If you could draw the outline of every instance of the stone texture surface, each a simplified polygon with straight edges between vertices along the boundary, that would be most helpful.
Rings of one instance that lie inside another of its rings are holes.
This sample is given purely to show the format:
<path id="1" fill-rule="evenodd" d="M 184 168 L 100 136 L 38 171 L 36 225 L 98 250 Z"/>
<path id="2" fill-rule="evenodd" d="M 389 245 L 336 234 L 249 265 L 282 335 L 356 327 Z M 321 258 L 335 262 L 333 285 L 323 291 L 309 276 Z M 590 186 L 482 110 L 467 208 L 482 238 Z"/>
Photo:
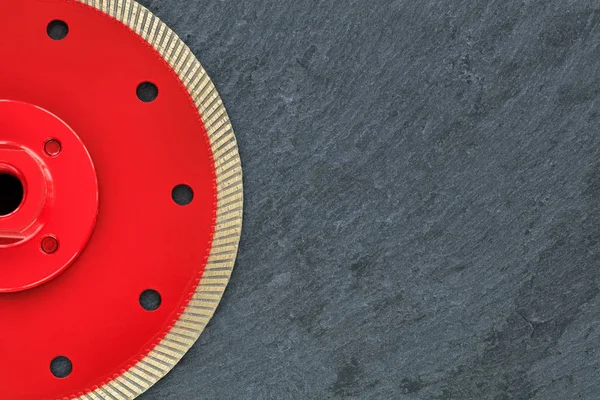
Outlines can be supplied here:
<path id="1" fill-rule="evenodd" d="M 599 398 L 600 279 L 600 9 L 596 1 L 356 0 L 141 0 L 188 42 L 215 82 L 231 114 L 243 160 L 246 190 L 245 223 L 238 264 L 223 302 L 203 336 L 180 365 L 141 399 L 147 400 L 194 399 L 504 399 L 561 400 Z"/>

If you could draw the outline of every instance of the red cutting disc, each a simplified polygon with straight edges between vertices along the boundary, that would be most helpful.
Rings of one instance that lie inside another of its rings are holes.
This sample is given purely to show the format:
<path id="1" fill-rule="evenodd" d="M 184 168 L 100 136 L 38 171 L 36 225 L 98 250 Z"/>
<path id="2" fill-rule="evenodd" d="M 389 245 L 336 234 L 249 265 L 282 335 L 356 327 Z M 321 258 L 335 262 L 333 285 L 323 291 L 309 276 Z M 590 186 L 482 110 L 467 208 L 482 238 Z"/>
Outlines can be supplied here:
<path id="1" fill-rule="evenodd" d="M 25 400 L 90 399 L 133 399 L 165 375 L 192 346 L 215 311 L 229 279 L 235 259 L 241 228 L 242 206 L 241 166 L 234 135 L 222 102 L 207 74 L 185 44 L 150 12 L 131 0 L 2 0 L 0 14 L 5 16 L 5 35 L 0 36 L 3 60 L 0 64 L 0 317 L 0 353 L 3 357 L 0 378 L 0 398 Z"/>

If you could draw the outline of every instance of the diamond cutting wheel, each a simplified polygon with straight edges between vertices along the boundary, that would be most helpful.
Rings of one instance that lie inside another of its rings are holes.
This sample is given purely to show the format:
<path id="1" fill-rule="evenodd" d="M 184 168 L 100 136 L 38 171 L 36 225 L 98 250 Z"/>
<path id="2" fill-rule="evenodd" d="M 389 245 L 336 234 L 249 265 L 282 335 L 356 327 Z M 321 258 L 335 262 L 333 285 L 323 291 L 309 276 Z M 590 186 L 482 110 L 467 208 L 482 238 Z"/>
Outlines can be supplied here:
<path id="1" fill-rule="evenodd" d="M 0 377 L 0 398 L 9 400 L 72 399 L 133 399 L 163 377 L 195 342 L 217 307 L 232 271 L 241 232 L 242 196 L 241 166 L 234 134 L 222 101 L 201 65 L 183 42 L 148 10 L 131 0 L 1 0 L 0 7 L 7 33 L 0 37 L 3 59 L 0 65 L 0 319 L 0 353 L 4 359 Z"/>

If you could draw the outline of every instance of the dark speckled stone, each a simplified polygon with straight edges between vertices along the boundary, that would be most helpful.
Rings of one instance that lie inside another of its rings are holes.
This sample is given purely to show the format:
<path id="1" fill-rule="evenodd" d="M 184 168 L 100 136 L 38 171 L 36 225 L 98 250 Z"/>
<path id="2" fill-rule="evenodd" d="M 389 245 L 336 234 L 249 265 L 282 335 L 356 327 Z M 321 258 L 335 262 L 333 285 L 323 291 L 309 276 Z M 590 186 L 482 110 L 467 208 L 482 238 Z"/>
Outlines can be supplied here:
<path id="1" fill-rule="evenodd" d="M 173 372 L 141 398 L 145 400 L 246 399 L 324 399 L 543 400 L 600 399 L 600 329 L 600 9 L 596 1 L 356 0 L 141 0 L 187 41 L 212 77 L 227 106 L 238 137 L 244 167 L 246 191 L 245 225 L 237 267 L 219 310 L 196 346 Z"/>

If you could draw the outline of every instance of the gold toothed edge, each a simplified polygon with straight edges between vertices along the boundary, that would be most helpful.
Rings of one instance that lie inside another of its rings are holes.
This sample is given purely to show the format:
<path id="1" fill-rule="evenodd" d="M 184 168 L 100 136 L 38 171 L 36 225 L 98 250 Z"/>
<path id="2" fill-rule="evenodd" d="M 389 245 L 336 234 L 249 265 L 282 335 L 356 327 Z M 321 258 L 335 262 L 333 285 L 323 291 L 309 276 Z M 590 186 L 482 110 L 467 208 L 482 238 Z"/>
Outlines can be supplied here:
<path id="1" fill-rule="evenodd" d="M 143 6 L 133 0 L 76 0 L 109 15 L 130 28 L 150 44 L 174 70 L 194 101 L 207 131 L 214 157 L 218 198 L 216 226 L 211 250 L 205 271 L 193 296 L 182 315 L 162 341 L 142 360 L 116 378 L 101 387 L 79 396 L 77 400 L 117 400 L 134 399 L 146 391 L 168 373 L 182 358 L 197 340 L 216 310 L 232 273 L 241 235 L 243 202 L 242 168 L 236 140 L 231 123 L 223 103 L 215 87 L 202 66 L 186 44 L 170 28 Z"/>

